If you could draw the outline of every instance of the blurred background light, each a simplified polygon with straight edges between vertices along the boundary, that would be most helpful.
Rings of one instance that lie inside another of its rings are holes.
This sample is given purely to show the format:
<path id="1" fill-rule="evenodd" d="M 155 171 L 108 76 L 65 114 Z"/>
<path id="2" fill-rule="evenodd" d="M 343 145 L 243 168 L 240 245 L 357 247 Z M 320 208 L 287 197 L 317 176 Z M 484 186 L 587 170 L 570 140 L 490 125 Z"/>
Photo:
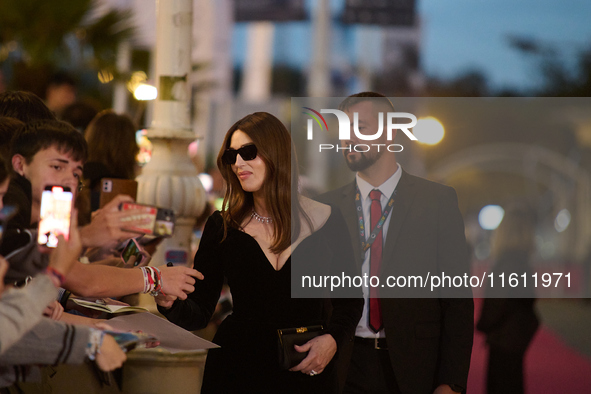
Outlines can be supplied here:
<path id="1" fill-rule="evenodd" d="M 481 209 L 478 216 L 478 220 L 481 227 L 486 230 L 494 230 L 498 227 L 502 220 L 504 216 L 504 210 L 501 206 L 497 205 L 487 205 Z"/>
<path id="2" fill-rule="evenodd" d="M 157 88 L 151 85 L 145 84 L 143 83 L 138 85 L 136 89 L 134 91 L 134 97 L 138 100 L 144 101 L 156 99 L 157 95 Z"/>
<path id="3" fill-rule="evenodd" d="M 131 76 L 126 85 L 129 92 L 134 93 L 135 91 L 139 86 L 141 84 L 145 83 L 148 79 L 147 74 L 143 71 L 136 71 L 131 74 Z"/>
<path id="4" fill-rule="evenodd" d="M 188 147 L 188 153 L 191 158 L 196 157 L 198 153 L 199 145 L 199 140 L 195 140 L 190 143 Z"/>
<path id="5" fill-rule="evenodd" d="M 151 142 L 147 137 L 147 129 L 141 129 L 136 132 L 136 141 L 140 149 L 136 158 L 136 160 L 141 167 L 146 164 L 150 161 L 152 153 L 153 147 Z"/>
<path id="6" fill-rule="evenodd" d="M 200 173 L 198 176 L 206 192 L 211 192 L 213 188 L 213 178 L 210 174 L 204 173 Z"/>
<path id="7" fill-rule="evenodd" d="M 102 70 L 98 72 L 98 78 L 101 83 L 104 84 L 111 82 L 114 78 L 113 74 L 110 71 L 106 70 Z"/>
<path id="8" fill-rule="evenodd" d="M 214 200 L 214 206 L 216 210 L 222 210 L 223 204 L 223 197 L 219 197 Z"/>
<path id="9" fill-rule="evenodd" d="M 435 118 L 430 116 L 428 117 L 419 118 L 416 125 L 412 130 L 413 133 L 420 142 L 429 145 L 434 145 L 440 142 L 443 138 L 445 133 L 443 125 Z"/>
<path id="10" fill-rule="evenodd" d="M 568 209 L 562 209 L 557 215 L 554 222 L 554 226 L 557 232 L 562 232 L 566 230 L 570 223 L 571 219 L 571 215 Z"/>

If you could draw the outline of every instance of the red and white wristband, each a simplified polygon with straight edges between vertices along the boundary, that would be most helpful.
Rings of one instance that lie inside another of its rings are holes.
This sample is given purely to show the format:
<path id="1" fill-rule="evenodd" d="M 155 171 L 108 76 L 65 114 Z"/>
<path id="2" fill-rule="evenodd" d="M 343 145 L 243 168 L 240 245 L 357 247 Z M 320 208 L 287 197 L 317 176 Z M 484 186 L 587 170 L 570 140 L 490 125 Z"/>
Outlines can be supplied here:
<path id="1" fill-rule="evenodd" d="M 146 266 L 139 268 L 143 271 L 144 286 L 143 293 L 148 293 L 155 297 L 161 294 L 166 295 L 162 290 L 162 275 L 160 271 L 157 267 Z"/>

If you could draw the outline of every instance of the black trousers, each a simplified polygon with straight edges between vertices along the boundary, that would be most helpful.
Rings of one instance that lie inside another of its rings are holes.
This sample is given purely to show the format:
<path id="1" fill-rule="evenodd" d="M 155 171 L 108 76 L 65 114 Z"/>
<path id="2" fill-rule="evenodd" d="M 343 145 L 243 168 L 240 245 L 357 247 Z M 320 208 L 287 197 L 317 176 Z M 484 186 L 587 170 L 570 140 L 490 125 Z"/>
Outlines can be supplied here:
<path id="1" fill-rule="evenodd" d="M 523 363 L 524 353 L 518 352 L 509 352 L 493 346 L 489 348 L 489 356 L 487 378 L 487 394 L 524 394 L 524 384 Z"/>
<path id="2" fill-rule="evenodd" d="M 391 364 L 388 350 L 384 349 L 376 349 L 370 346 L 363 344 L 355 343 L 343 394 L 400 394 Z"/>

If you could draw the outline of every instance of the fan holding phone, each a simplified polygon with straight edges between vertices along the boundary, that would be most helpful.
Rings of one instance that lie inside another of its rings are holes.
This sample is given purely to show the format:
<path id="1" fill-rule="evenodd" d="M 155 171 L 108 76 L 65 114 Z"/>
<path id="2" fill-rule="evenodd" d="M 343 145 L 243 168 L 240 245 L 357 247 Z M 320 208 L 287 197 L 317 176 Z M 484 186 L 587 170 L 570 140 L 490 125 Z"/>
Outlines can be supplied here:
<path id="1" fill-rule="evenodd" d="M 72 206 L 73 195 L 68 187 L 56 186 L 47 186 L 42 194 L 38 239 L 38 244 L 44 246 L 51 248 L 56 248 L 58 241 L 58 236 L 62 234 L 67 241 L 69 234 Z"/>
<path id="2" fill-rule="evenodd" d="M 72 212 L 72 204 L 77 196 L 87 158 L 87 144 L 82 135 L 70 125 L 64 122 L 50 120 L 30 123 L 12 138 L 10 163 L 15 174 L 5 197 L 6 205 L 14 205 L 19 210 L 4 230 L 4 240 L 0 252 L 10 256 L 11 267 L 20 267 L 17 273 L 6 277 L 12 282 L 23 280 L 22 274 L 32 275 L 42 268 L 44 257 L 38 254 L 38 246 L 49 247 L 55 246 L 55 239 L 60 233 L 69 238 L 67 231 Z M 133 228 L 154 222 L 153 218 L 143 218 L 148 208 L 119 210 L 121 203 L 133 203 L 133 197 L 119 195 L 94 214 L 90 223 L 79 228 L 81 242 L 85 248 L 111 248 L 123 241 L 148 231 L 130 232 L 121 228 Z M 116 297 L 145 291 L 144 277 L 140 269 L 122 270 L 116 267 L 76 262 L 67 277 L 63 287 L 81 296 L 104 297 Z M 195 278 L 202 277 L 197 271 L 186 267 L 171 267 L 161 266 L 163 292 L 183 298 L 194 289 Z M 41 236 L 34 235 L 32 240 L 30 228 L 39 226 Z"/>

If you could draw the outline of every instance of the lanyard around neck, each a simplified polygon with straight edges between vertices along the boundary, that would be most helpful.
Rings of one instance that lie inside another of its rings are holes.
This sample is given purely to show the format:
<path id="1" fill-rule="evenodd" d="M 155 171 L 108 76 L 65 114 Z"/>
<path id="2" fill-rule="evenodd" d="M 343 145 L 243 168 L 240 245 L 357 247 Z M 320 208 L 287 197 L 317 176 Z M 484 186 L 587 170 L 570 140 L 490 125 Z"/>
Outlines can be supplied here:
<path id="1" fill-rule="evenodd" d="M 357 185 L 356 186 L 356 192 L 355 201 L 359 223 L 359 233 L 362 249 L 361 258 L 364 259 L 367 251 L 371 246 L 375 240 L 378 234 L 381 230 L 388 216 L 392 210 L 395 199 L 396 189 L 393 192 L 385 208 L 382 212 L 380 219 L 376 225 L 372 230 L 367 240 L 365 237 L 365 228 L 363 210 L 361 202 L 361 194 Z"/>

